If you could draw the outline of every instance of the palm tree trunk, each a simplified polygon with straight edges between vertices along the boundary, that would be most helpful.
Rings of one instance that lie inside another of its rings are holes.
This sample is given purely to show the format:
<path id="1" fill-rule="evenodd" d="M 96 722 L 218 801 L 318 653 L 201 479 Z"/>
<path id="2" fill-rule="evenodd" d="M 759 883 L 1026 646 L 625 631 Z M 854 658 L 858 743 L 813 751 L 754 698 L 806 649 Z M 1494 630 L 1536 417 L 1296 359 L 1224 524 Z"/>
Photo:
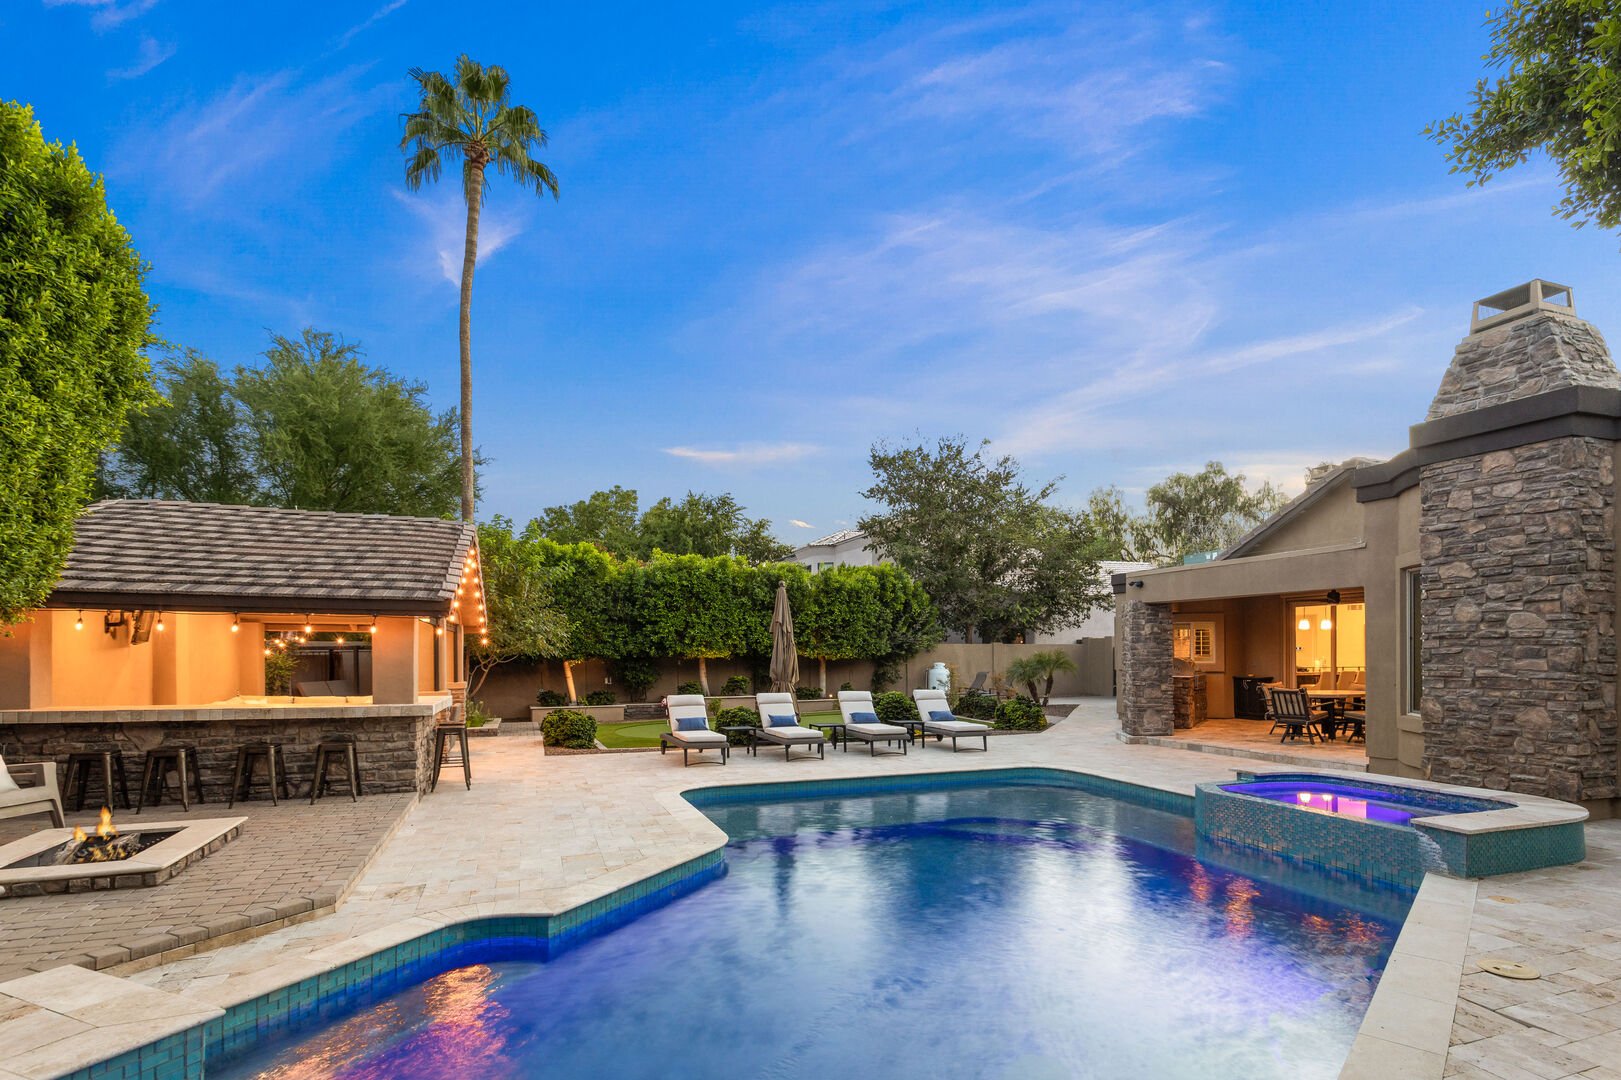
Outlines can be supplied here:
<path id="1" fill-rule="evenodd" d="M 472 393 L 470 330 L 470 312 L 473 280 L 477 253 L 483 176 L 482 167 L 468 167 L 465 191 L 467 206 L 464 258 L 460 290 L 459 340 L 460 348 L 460 432 L 462 463 L 461 515 L 464 521 L 474 521 L 474 448 L 471 425 Z"/>

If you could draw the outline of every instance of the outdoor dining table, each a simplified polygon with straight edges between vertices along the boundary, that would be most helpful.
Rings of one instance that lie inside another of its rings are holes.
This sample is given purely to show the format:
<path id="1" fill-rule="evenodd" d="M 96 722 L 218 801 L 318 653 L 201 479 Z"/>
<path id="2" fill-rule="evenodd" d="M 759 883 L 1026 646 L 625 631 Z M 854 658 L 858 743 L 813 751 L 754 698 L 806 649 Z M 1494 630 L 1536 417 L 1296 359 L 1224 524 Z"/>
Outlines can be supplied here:
<path id="1" fill-rule="evenodd" d="M 1322 726 L 1325 736 L 1331 740 L 1336 738 L 1336 730 L 1341 724 L 1345 704 L 1348 700 L 1365 697 L 1366 690 L 1318 690 L 1306 688 L 1305 692 L 1310 699 L 1324 701 L 1328 714 Z"/>

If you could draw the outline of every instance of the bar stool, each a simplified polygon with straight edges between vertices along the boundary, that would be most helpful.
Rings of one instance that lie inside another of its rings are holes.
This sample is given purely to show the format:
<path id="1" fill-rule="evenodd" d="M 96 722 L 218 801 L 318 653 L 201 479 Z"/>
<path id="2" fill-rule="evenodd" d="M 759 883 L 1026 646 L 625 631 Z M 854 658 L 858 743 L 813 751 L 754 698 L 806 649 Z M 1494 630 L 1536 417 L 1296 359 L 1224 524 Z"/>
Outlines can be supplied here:
<path id="1" fill-rule="evenodd" d="M 435 790 L 443 764 L 461 765 L 466 786 L 470 791 L 471 779 L 467 729 L 465 722 L 437 724 L 434 729 L 435 748 L 433 777 L 430 786 L 430 793 Z"/>
<path id="2" fill-rule="evenodd" d="M 280 798 L 290 798 L 289 787 L 282 744 L 278 742 L 257 741 L 244 744 L 238 748 L 234 772 L 231 784 L 229 807 L 233 807 L 237 797 L 250 799 L 256 767 L 260 762 L 264 762 L 267 774 L 266 785 L 273 805 L 278 805 L 277 792 L 280 788 Z"/>
<path id="3" fill-rule="evenodd" d="M 177 776 L 178 793 L 183 809 L 189 813 L 191 799 L 188 790 L 188 777 L 198 803 L 205 803 L 196 747 L 190 744 L 162 746 L 146 752 L 136 810 L 142 812 L 149 791 L 153 793 L 153 805 L 160 805 L 168 788 L 168 777 L 171 767 Z"/>
<path id="4" fill-rule="evenodd" d="M 331 780 L 329 769 L 333 760 L 341 763 L 346 771 L 352 801 L 356 800 L 360 792 L 360 774 L 356 744 L 352 736 L 332 736 L 324 739 L 317 745 L 310 797 L 311 805 L 319 797 L 326 794 L 326 786 Z"/>
<path id="5" fill-rule="evenodd" d="M 131 804 L 122 752 L 116 749 L 97 750 L 71 753 L 68 758 L 64 791 L 73 794 L 75 811 L 82 810 L 86 800 L 89 781 L 99 775 L 106 807 L 114 806 L 114 788 L 115 776 L 124 809 L 131 809 Z"/>

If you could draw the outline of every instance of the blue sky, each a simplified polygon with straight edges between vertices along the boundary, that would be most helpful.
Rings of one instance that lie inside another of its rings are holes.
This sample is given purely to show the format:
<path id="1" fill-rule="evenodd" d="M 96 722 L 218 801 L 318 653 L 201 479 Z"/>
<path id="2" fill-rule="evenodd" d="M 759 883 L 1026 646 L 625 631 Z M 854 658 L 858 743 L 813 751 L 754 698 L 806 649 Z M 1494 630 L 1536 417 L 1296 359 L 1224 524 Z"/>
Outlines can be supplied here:
<path id="1" fill-rule="evenodd" d="M 475 436 L 491 462 L 482 510 L 518 517 L 618 482 L 656 496 L 729 490 L 792 543 L 841 527 L 861 514 L 869 443 L 962 432 L 1017 455 L 1038 478 L 1064 473 L 1066 502 L 1110 482 L 1132 491 L 1211 458 L 1297 490 L 1310 463 L 1399 450 L 1426 407 L 1476 298 L 1537 275 L 1573 285 L 1581 315 L 1621 335 L 1617 237 L 1554 219 L 1557 177 L 1541 160 L 1468 190 L 1420 129 L 1464 104 L 1487 42 L 1478 1 L 1409 3 L 616 5 L 336 0 L 317 6 L 177 0 L 8 0 L 0 9 L 0 97 L 32 103 L 48 137 L 77 142 L 148 261 L 162 335 L 229 364 L 253 362 L 268 334 L 313 325 L 361 342 L 373 361 L 427 383 L 438 406 L 454 403 L 461 210 L 455 186 L 407 195 L 396 141 L 412 66 L 448 69 L 460 51 L 509 68 L 516 100 L 534 107 L 553 138 L 545 157 L 562 182 L 557 204 L 495 182 L 474 296 Z"/>

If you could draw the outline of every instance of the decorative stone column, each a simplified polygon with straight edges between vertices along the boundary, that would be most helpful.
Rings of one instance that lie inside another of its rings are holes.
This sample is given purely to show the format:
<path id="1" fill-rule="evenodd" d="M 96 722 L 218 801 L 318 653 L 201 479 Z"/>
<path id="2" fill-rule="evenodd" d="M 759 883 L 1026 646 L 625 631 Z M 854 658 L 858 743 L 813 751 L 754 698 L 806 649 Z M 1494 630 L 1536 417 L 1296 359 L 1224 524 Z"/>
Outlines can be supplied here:
<path id="1" fill-rule="evenodd" d="M 1121 596 L 1117 601 L 1117 618 L 1122 620 L 1120 691 L 1122 702 L 1122 730 L 1129 735 L 1169 735 L 1173 733 L 1174 719 L 1172 678 L 1173 636 L 1173 618 L 1170 605 L 1149 603 Z"/>
<path id="2" fill-rule="evenodd" d="M 1420 472 L 1421 623 L 1425 770 L 1433 780 L 1593 802 L 1617 795 L 1615 479 L 1615 428 L 1599 422 L 1592 401 L 1611 401 L 1621 378 L 1598 331 L 1569 313 L 1531 302 L 1524 310 L 1477 321 L 1476 330 L 1459 345 L 1424 425 L 1452 438 L 1445 459 L 1426 462 Z"/>

